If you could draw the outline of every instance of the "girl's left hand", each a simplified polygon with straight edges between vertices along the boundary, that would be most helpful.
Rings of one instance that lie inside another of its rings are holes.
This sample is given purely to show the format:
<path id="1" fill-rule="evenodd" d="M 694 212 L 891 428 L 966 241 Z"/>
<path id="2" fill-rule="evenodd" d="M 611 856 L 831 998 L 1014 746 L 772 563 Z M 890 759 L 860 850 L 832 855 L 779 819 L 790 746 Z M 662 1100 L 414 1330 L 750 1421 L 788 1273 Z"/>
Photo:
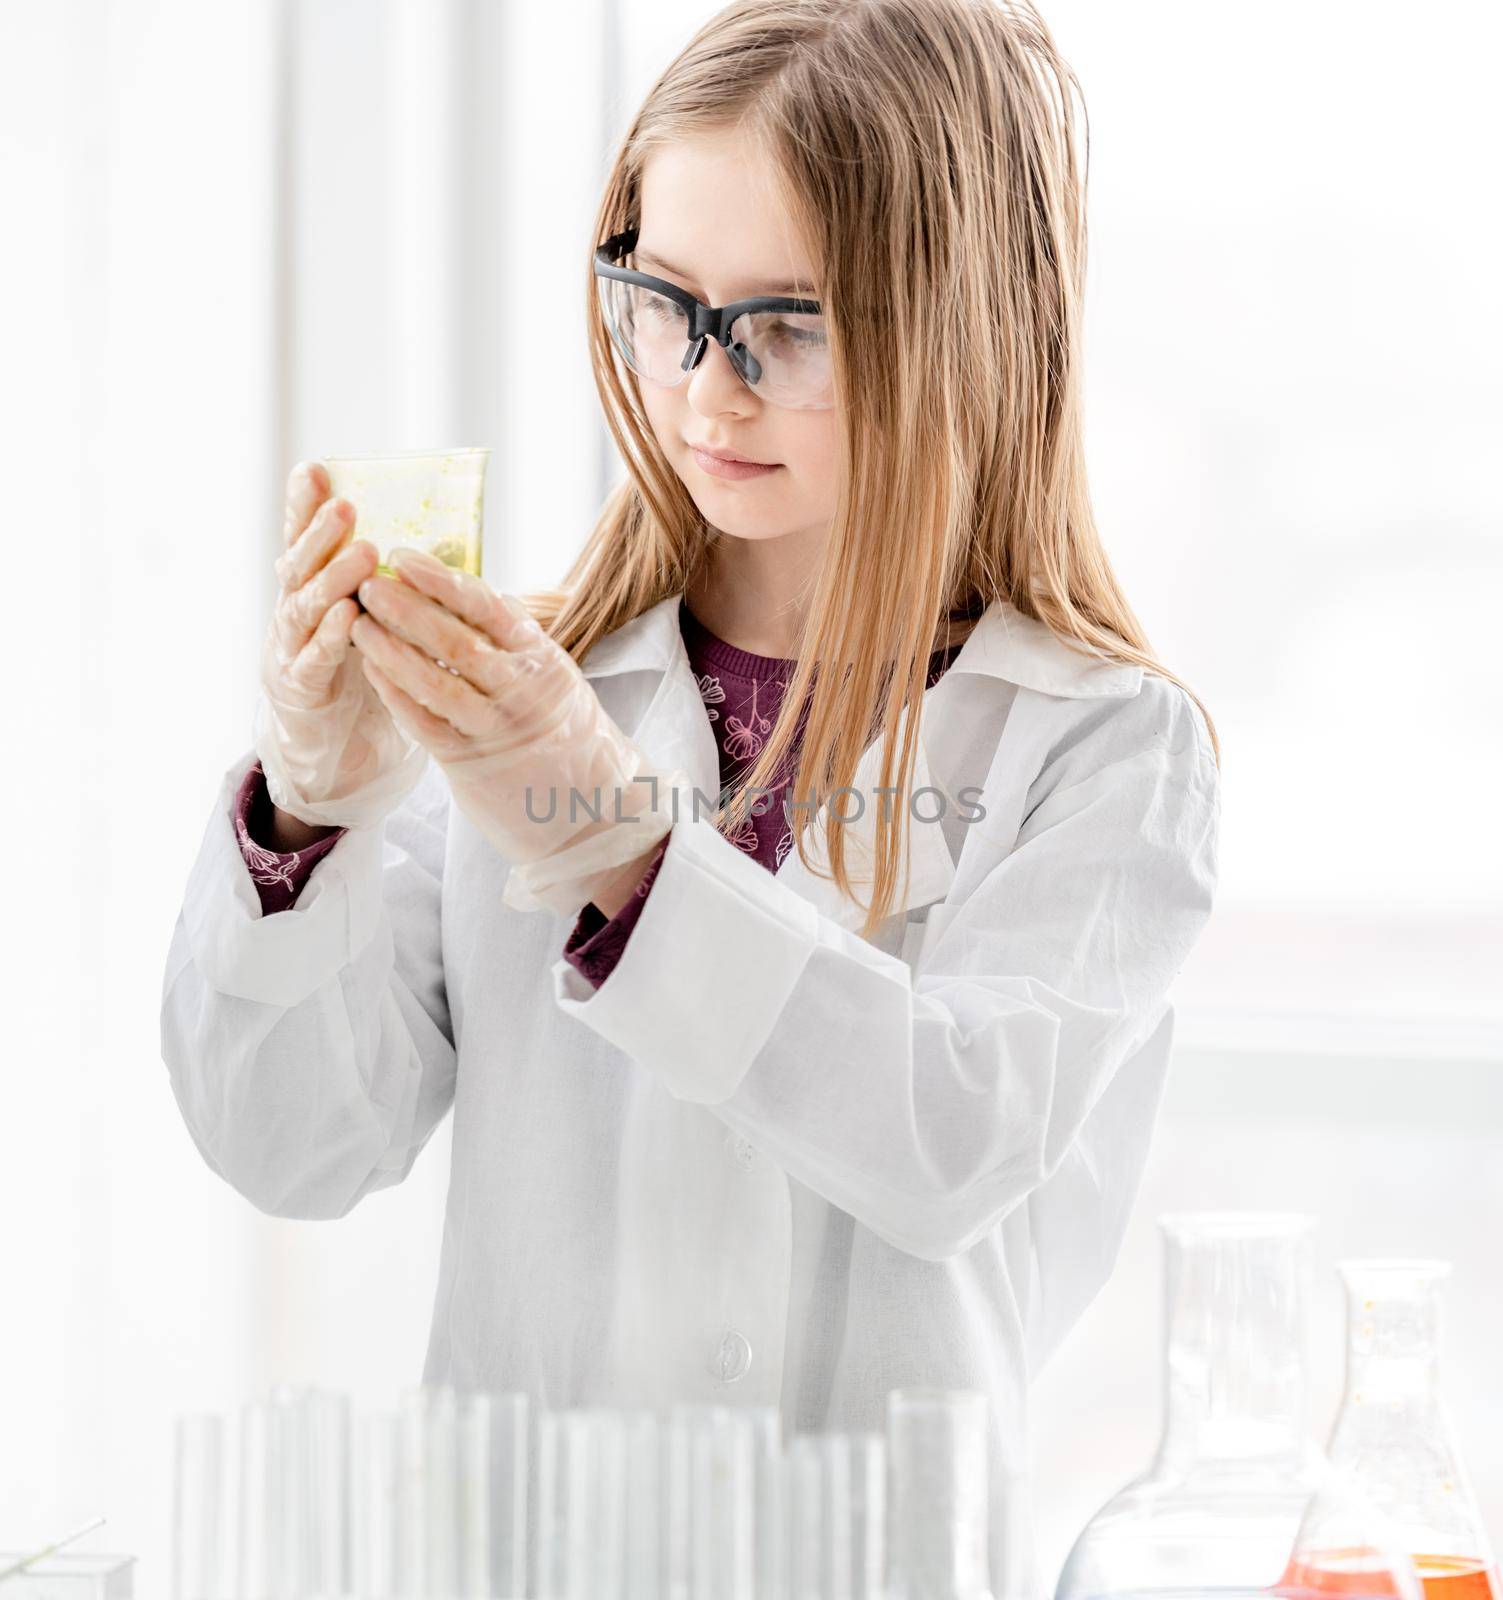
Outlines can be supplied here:
<path id="1" fill-rule="evenodd" d="M 551 908 L 570 915 L 669 831 L 681 805 L 693 805 L 688 780 L 680 771 L 657 772 L 610 718 L 572 657 L 540 628 L 519 602 L 422 552 L 401 548 L 391 558 L 399 579 L 375 574 L 356 591 L 367 612 L 353 622 L 350 637 L 362 656 L 362 668 L 395 721 L 429 750 L 446 774 L 457 805 L 512 865 L 504 898 L 519 909 Z"/>

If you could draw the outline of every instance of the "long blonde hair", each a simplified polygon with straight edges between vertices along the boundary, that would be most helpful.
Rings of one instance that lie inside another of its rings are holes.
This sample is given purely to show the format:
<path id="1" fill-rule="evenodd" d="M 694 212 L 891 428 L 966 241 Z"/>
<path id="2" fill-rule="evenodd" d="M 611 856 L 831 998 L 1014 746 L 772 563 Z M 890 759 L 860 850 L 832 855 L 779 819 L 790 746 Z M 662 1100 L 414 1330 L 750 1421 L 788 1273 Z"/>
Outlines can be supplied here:
<path id="1" fill-rule="evenodd" d="M 614 154 L 590 245 L 640 222 L 641 173 L 653 148 L 730 129 L 753 143 L 812 250 L 829 337 L 841 425 L 839 501 L 780 714 L 764 748 L 716 817 L 718 826 L 740 817 L 744 794 L 791 777 L 801 819 L 817 814 L 810 801 L 851 783 L 862 752 L 881 732 L 881 783 L 909 793 L 930 651 L 961 636 L 992 600 L 1002 597 L 1065 640 L 1171 677 L 1200 707 L 1219 763 L 1219 740 L 1199 697 L 1156 662 L 1103 550 L 1090 507 L 1083 453 L 1080 359 L 1088 150 L 1075 125 L 1080 86 L 1028 0 L 735 0 L 702 27 L 656 81 Z M 673 592 L 688 588 L 715 537 L 652 435 L 634 375 L 618 363 L 587 266 L 588 347 L 605 416 L 628 470 L 560 588 L 526 597 L 554 638 L 581 661 L 595 642 Z M 890 912 L 906 862 L 907 806 L 897 805 L 877 831 L 865 936 Z M 850 895 L 838 806 L 830 804 L 825 838 L 829 875 Z M 807 719 L 791 766 L 801 706 Z M 812 869 L 802 830 L 795 845 Z"/>

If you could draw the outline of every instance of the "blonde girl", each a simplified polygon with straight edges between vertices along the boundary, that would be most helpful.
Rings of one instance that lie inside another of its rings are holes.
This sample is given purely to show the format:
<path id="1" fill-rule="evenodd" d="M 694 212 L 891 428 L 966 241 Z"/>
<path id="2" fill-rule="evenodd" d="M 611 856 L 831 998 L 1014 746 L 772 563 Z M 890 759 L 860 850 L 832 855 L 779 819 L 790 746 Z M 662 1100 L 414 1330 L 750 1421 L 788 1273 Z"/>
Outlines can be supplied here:
<path id="1" fill-rule="evenodd" d="M 1031 7 L 994 0 L 740 0 L 708 21 L 655 81 L 616 150 L 590 240 L 584 311 L 599 395 L 627 472 L 562 583 L 525 604 L 421 558 L 384 577 L 317 462 L 294 471 L 255 742 L 224 775 L 168 959 L 162 1046 L 181 1108 L 205 1159 L 265 1211 L 333 1217 L 403 1175 L 451 1107 L 454 1164 L 425 1377 L 523 1391 L 549 1407 L 715 1401 L 777 1410 L 784 1431 L 881 1429 L 889 1391 L 916 1385 L 981 1391 L 989 1402 L 989 1584 L 997 1596 L 1036 1594 L 1028 1484 L 1028 1386 L 1110 1274 L 1144 1166 L 1173 1040 L 1169 986 L 1212 909 L 1220 801 L 1216 732 L 1195 694 L 1154 657 L 1093 524 L 1081 436 L 1084 161 L 1075 80 Z M 594 788 L 618 804 L 567 818 L 531 801 Z"/>

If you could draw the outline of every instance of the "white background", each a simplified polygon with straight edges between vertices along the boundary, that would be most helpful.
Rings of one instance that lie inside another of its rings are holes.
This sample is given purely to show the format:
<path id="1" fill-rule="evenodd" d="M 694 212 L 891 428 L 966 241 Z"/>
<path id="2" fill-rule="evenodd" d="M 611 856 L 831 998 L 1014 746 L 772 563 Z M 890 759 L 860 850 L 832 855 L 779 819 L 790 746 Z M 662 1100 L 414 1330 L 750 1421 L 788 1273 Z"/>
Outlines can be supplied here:
<path id="1" fill-rule="evenodd" d="M 262 1218 L 206 1170 L 180 1123 L 157 1047 L 160 972 L 182 887 L 222 770 L 245 748 L 287 468 L 303 454 L 489 443 L 487 579 L 501 589 L 552 582 L 585 536 L 615 465 L 600 420 L 580 332 L 589 232 L 610 139 L 708 6 L 660 0 L 577 0 L 549 7 L 441 1 L 9 0 L 0 10 L 0 303 L 5 455 L 6 949 L 0 1181 L 0 1549 L 38 1543 L 103 1511 L 110 1523 L 90 1544 L 140 1554 L 139 1594 L 165 1586 L 172 1414 L 195 1406 L 227 1411 L 281 1379 L 326 1382 L 383 1405 L 420 1375 L 448 1164 L 445 1126 L 406 1182 L 333 1225 Z M 1225 810 L 1218 914 L 1180 980 L 1180 1051 L 1148 1178 L 1116 1275 L 1036 1387 L 1038 1537 L 1047 1577 L 1098 1502 L 1144 1465 L 1157 1437 L 1161 1212 L 1202 1206 L 1303 1209 L 1320 1215 L 1320 1274 L 1311 1330 L 1312 1431 L 1323 1436 L 1340 1390 L 1341 1324 L 1332 1260 L 1368 1252 L 1451 1259 L 1445 1389 L 1494 1541 L 1503 1538 L 1503 1375 L 1496 1360 L 1503 1208 L 1503 859 L 1493 831 L 1503 770 L 1500 584 L 1496 7 L 1278 0 L 1261 6 L 1050 0 L 1044 12 L 1083 81 L 1092 127 L 1089 441 L 1096 505 L 1113 559 L 1159 653 L 1209 703 L 1223 741 Z"/>

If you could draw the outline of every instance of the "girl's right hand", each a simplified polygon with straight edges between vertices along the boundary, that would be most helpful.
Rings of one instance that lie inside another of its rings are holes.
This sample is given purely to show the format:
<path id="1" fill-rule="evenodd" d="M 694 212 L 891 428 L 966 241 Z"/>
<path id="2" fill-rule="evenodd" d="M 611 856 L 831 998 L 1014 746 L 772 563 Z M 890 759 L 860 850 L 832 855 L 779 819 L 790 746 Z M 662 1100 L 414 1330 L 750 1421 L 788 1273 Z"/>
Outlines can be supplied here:
<path id="1" fill-rule="evenodd" d="M 354 591 L 377 568 L 377 551 L 368 541 L 350 539 L 356 515 L 348 500 L 331 499 L 327 468 L 316 462 L 296 465 L 287 481 L 283 552 L 276 562 L 279 592 L 263 646 L 254 738 L 273 804 L 306 823 L 325 826 L 373 827 L 413 789 L 426 765 L 427 751 L 397 726 L 367 678 L 350 640 L 350 627 L 360 610 Z"/>

